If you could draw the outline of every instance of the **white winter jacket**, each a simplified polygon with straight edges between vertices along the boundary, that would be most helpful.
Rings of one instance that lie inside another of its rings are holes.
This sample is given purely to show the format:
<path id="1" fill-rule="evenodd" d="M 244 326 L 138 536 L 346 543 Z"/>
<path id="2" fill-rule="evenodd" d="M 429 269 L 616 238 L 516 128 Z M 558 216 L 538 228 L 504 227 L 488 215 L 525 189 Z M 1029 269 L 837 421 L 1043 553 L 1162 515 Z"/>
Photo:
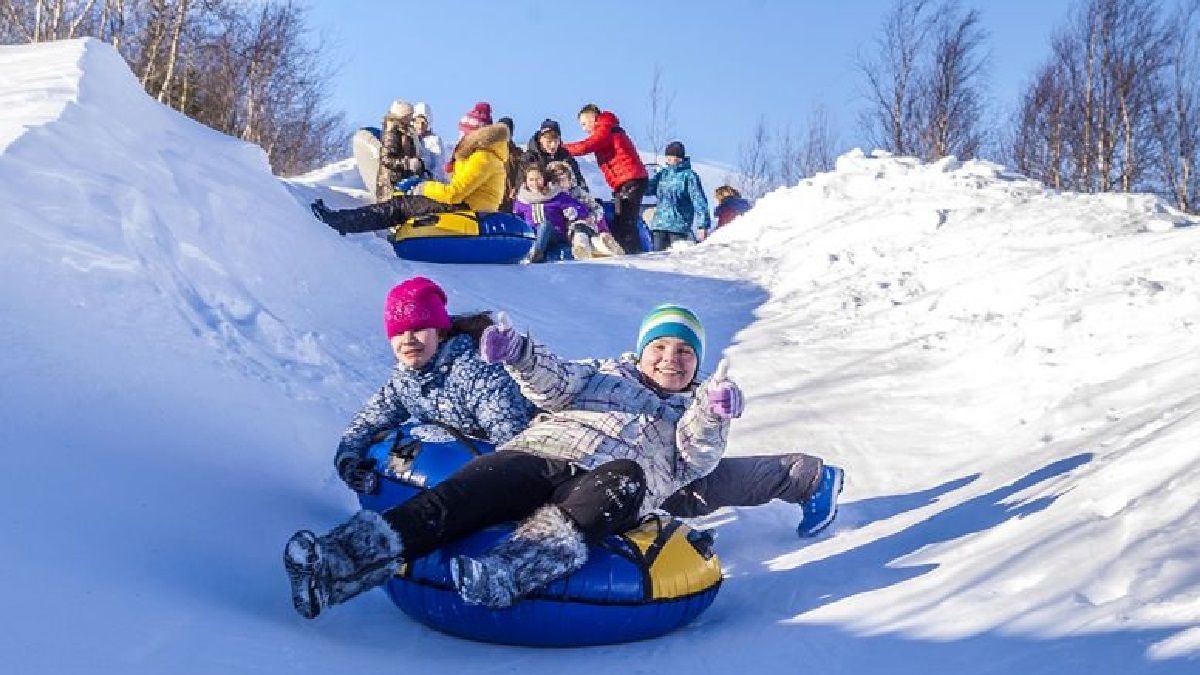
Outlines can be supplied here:
<path id="1" fill-rule="evenodd" d="M 564 361 L 530 340 L 518 361 L 506 367 L 526 397 L 545 412 L 535 417 L 528 428 L 502 447 L 567 460 L 589 470 L 613 459 L 632 459 L 640 465 L 646 474 L 647 492 L 640 513 L 652 511 L 683 486 L 711 472 L 725 451 L 729 422 L 712 415 L 705 406 L 708 381 L 683 393 L 663 395 L 644 383 L 632 353 L 623 355 L 620 360 Z"/>
<path id="2" fill-rule="evenodd" d="M 446 178 L 443 155 L 442 143 L 439 136 L 431 132 L 419 137 L 418 151 L 425 167 L 432 175 L 433 179 L 444 182 Z"/>

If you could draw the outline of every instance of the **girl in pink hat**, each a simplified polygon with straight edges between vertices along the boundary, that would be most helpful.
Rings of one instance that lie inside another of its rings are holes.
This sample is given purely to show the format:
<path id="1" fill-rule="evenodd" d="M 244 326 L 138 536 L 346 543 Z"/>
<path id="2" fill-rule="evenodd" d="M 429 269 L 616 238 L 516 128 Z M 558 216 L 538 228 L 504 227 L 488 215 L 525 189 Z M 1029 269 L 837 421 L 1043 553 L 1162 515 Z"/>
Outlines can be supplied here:
<path id="1" fill-rule="evenodd" d="M 395 428 L 408 421 L 441 422 L 467 434 L 497 444 L 507 442 L 528 425 L 533 409 L 501 366 L 483 362 L 478 356 L 478 338 L 491 321 L 487 313 L 451 317 L 447 310 L 447 297 L 443 289 L 430 279 L 418 276 L 405 281 L 389 291 L 384 308 L 384 329 L 397 362 L 388 380 L 367 402 L 346 428 L 333 461 L 340 477 L 356 492 L 365 488 L 374 468 L 365 455 L 377 433 Z"/>

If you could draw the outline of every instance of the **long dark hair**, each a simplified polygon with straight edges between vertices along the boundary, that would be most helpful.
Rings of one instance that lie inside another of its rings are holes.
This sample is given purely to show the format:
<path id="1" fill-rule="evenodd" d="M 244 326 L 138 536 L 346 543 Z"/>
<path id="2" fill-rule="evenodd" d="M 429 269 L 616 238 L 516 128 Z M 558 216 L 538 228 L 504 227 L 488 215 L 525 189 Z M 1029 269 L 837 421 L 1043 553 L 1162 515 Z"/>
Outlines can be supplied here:
<path id="1" fill-rule="evenodd" d="M 468 335 L 478 347 L 481 336 L 485 329 L 495 323 L 489 311 L 460 315 L 451 316 L 451 327 L 446 335 L 446 339 L 459 335 Z"/>

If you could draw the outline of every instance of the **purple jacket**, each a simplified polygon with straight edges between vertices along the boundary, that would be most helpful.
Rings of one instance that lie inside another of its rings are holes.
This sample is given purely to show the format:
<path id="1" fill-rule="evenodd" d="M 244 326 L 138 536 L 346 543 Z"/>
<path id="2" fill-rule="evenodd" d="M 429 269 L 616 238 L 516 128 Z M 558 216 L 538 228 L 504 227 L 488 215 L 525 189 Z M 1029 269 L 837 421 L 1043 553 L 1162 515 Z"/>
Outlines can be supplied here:
<path id="1" fill-rule="evenodd" d="M 522 186 L 518 193 L 514 206 L 513 212 L 536 229 L 548 222 L 563 240 L 567 239 L 568 226 L 575 221 L 587 221 L 589 213 L 587 206 L 556 187 L 548 194 L 544 195 L 532 192 Z"/>

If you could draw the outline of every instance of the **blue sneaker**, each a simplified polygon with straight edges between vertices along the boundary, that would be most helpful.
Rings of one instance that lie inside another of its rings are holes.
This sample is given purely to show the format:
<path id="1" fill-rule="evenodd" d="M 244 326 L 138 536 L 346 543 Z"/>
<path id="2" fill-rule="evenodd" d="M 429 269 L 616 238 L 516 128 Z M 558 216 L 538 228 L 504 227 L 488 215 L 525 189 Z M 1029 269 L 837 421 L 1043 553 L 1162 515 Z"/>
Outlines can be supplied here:
<path id="1" fill-rule="evenodd" d="M 798 536 L 803 537 L 813 537 L 825 529 L 836 517 L 838 505 L 837 500 L 843 488 L 844 472 L 841 468 L 829 465 L 824 465 L 818 488 L 809 498 L 801 504 L 802 518 L 797 528 Z"/>

